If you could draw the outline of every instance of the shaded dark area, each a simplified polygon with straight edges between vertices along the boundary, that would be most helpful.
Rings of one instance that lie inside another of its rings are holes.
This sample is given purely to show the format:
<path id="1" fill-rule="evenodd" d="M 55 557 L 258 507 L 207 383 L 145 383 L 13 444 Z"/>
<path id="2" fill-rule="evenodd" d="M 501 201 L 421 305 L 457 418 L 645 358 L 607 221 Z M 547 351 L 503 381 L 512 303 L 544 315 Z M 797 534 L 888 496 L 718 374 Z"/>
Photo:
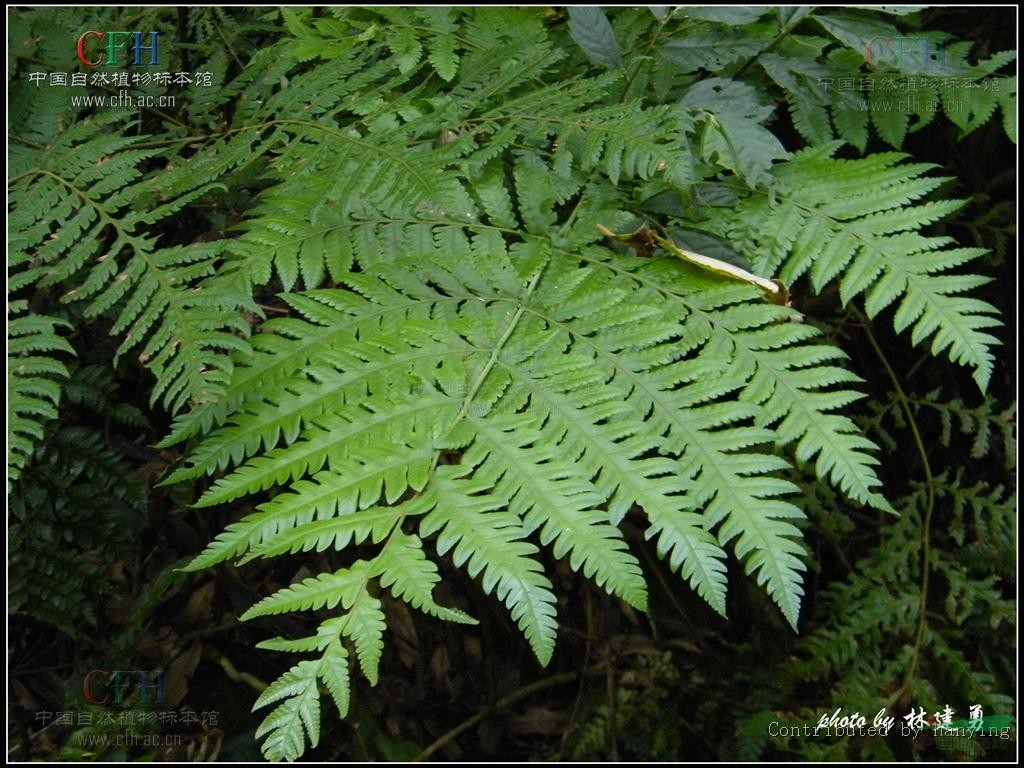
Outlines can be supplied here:
<path id="1" fill-rule="evenodd" d="M 942 363 L 892 330 L 888 314 L 872 323 L 830 289 L 815 297 L 804 282 L 794 298 L 851 357 L 851 367 L 866 377 L 855 418 L 882 448 L 881 474 L 888 495 L 906 500 L 901 520 L 849 503 L 806 473 L 793 472 L 810 515 L 802 524 L 810 557 L 799 636 L 793 633 L 763 590 L 730 558 L 728 620 L 719 616 L 670 569 L 638 527 L 624 530 L 649 582 L 650 611 L 639 614 L 546 554 L 545 565 L 558 597 L 559 642 L 550 666 L 541 669 L 504 606 L 444 557 L 437 602 L 468 611 L 480 625 L 453 626 L 417 613 L 382 590 L 389 628 L 377 686 L 353 674 L 352 710 L 343 722 L 325 699 L 320 743 L 305 760 L 513 760 L 672 761 L 828 759 L 831 740 L 772 742 L 769 723 L 812 722 L 854 693 L 803 640 L 843 620 L 870 622 L 916 602 L 922 534 L 937 564 L 923 607 L 928 618 L 914 659 L 906 652 L 915 637 L 880 624 L 876 645 L 850 651 L 850 670 L 860 653 L 892 655 L 865 663 L 864 679 L 898 681 L 877 695 L 898 718 L 922 703 L 916 696 L 928 688 L 959 711 L 984 701 L 986 714 L 1001 714 L 1013 694 L 1015 627 L 1002 601 L 1016 600 L 1015 528 L 1004 529 L 995 510 L 1015 506 L 1016 311 L 1015 148 L 995 118 L 968 136 L 942 117 L 908 138 L 902 150 L 953 179 L 943 193 L 971 201 L 933 231 L 991 251 L 975 268 L 994 279 L 977 294 L 998 308 L 1006 323 L 995 330 L 1004 351 L 986 396 L 981 395 L 966 369 Z M 199 510 L 190 507 L 203 489 L 159 486 L 184 451 L 154 447 L 169 431 L 170 417 L 150 402 L 151 376 L 132 354 L 111 369 L 117 346 L 107 317 L 86 321 L 72 306 L 70 342 L 79 353 L 59 413 L 9 499 L 8 759 L 15 760 L 259 760 L 256 729 L 265 714 L 249 711 L 259 692 L 295 661 L 255 647 L 268 636 L 308 636 L 330 612 L 237 620 L 258 599 L 298 580 L 346 565 L 359 551 L 309 553 L 188 574 L 177 571 L 230 523 L 252 509 L 252 501 Z M 175 244 L 225 237 L 258 198 L 259 186 L 242 170 L 222 194 L 199 199 L 162 234 Z M 919 25 L 975 42 L 979 53 L 1016 48 L 1013 8 L 925 10 Z M 1017 746 L 1015 738 L 946 746 L 933 740 L 889 737 L 887 746 L 897 760 L 1012 760 Z M 236 71 L 235 57 L 275 35 L 269 20 L 246 16 L 249 25 L 225 47 L 224 72 Z M 165 22 L 194 45 L 182 47 L 182 66 L 208 54 L 195 40 L 206 34 L 182 12 L 168 8 Z M 869 579 L 857 579 L 868 556 L 890 603 L 862 606 Z M 927 506 L 922 448 L 936 489 L 930 521 L 923 511 Z M 258 300 L 269 314 L 284 311 L 273 285 Z M 774 128 L 791 147 L 801 140 L 784 116 Z M 880 759 L 868 741 L 852 750 L 862 759 Z M 868 151 L 892 150 L 874 136 Z M 864 613 L 846 617 L 843 601 Z"/>

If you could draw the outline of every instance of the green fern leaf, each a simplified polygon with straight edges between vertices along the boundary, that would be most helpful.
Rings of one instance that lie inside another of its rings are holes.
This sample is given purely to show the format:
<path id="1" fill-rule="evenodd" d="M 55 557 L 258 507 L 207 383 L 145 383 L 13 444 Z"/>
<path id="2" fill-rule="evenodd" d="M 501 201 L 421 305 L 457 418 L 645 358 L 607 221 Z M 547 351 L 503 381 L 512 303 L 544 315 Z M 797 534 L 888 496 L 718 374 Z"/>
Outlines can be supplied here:
<path id="1" fill-rule="evenodd" d="M 364 587 L 362 593 L 358 595 L 351 609 L 341 622 L 342 634 L 352 640 L 362 672 L 372 686 L 377 684 L 379 664 L 383 649 L 383 634 L 385 627 L 385 620 L 380 601 L 367 594 Z"/>
<path id="2" fill-rule="evenodd" d="M 336 704 L 340 717 L 347 717 L 350 701 L 350 688 L 348 662 L 348 654 L 344 646 L 339 642 L 333 642 L 328 648 L 321 660 L 318 673 Z"/>
<path id="3" fill-rule="evenodd" d="M 430 40 L 428 58 L 431 65 L 443 80 L 451 82 L 458 72 L 459 57 L 455 50 L 455 38 L 451 35 L 446 34 L 434 37 Z"/>
<path id="4" fill-rule="evenodd" d="M 358 561 L 353 567 L 306 579 L 300 583 L 283 589 L 259 602 L 242 615 L 242 621 L 262 616 L 301 610 L 313 610 L 325 607 L 332 608 L 340 603 L 347 610 L 353 605 L 366 582 L 369 565 L 366 561 Z"/>
<path id="5" fill-rule="evenodd" d="M 231 373 L 231 352 L 244 352 L 249 328 L 236 310 L 253 307 L 250 297 L 212 280 L 196 284 L 213 273 L 222 247 L 215 243 L 157 249 L 153 239 L 141 233 L 144 226 L 170 216 L 211 188 L 210 177 L 230 166 L 210 161 L 216 170 L 186 176 L 171 174 L 162 187 L 142 178 L 141 166 L 158 152 L 130 148 L 138 140 L 103 131 L 115 116 L 76 124 L 35 156 L 36 165 L 16 179 L 12 187 L 12 231 L 21 246 L 45 266 L 39 276 L 39 285 L 74 284 L 64 295 L 64 301 L 92 300 L 85 311 L 91 317 L 118 309 L 112 332 L 124 337 L 119 354 L 141 345 L 140 359 L 152 369 L 158 381 L 151 396 L 176 411 L 189 402 L 215 400 Z M 153 195 L 166 198 L 163 203 L 151 204 Z M 241 162 L 234 155 L 229 162 Z"/>
<path id="6" fill-rule="evenodd" d="M 791 308 L 766 303 L 758 289 L 656 251 L 643 232 L 602 240 L 652 214 L 694 249 L 743 261 L 761 279 L 806 280 L 816 293 L 834 283 L 844 304 L 858 299 L 872 319 L 891 310 L 896 330 L 971 368 L 983 388 L 992 373 L 996 310 L 978 297 L 985 278 L 964 271 L 982 253 L 926 231 L 962 204 L 928 197 L 945 181 L 894 153 L 836 161 L 837 135 L 864 153 L 871 131 L 896 147 L 943 111 L 964 136 L 1001 110 L 1007 133 L 1016 130 L 1010 51 L 972 65 L 967 42 L 943 47 L 947 70 L 894 106 L 886 76 L 866 59 L 868 40 L 898 38 L 898 28 L 869 11 L 738 8 L 576 10 L 379 7 L 228 14 L 201 8 L 183 14 L 193 62 L 213 72 L 217 87 L 183 89 L 179 109 L 82 117 L 57 90 L 32 84 L 19 68 L 53 58 L 45 42 L 56 17 L 13 14 L 12 144 L 9 167 L 9 477 L 45 442 L 72 443 L 81 433 L 45 427 L 62 397 L 79 403 L 98 380 L 84 373 L 69 385 L 58 318 L 27 311 L 57 299 L 118 338 L 117 361 L 131 354 L 154 375 L 153 396 L 175 420 L 163 447 L 182 446 L 183 458 L 164 484 L 190 482 L 200 509 L 231 503 L 245 510 L 183 570 L 263 558 L 330 561 L 336 571 L 298 578 L 245 611 L 246 621 L 304 611 L 298 637 L 271 637 L 259 648 L 306 655 L 261 694 L 256 707 L 271 710 L 258 730 L 268 759 L 296 760 L 320 740 L 320 682 L 344 718 L 351 705 L 350 661 L 377 684 L 391 598 L 445 621 L 473 624 L 465 612 L 440 604 L 442 574 L 460 568 L 503 605 L 542 665 L 551 662 L 558 627 L 552 561 L 642 611 L 649 598 L 635 548 L 653 549 L 714 610 L 725 617 L 730 552 L 795 628 L 801 615 L 805 559 L 799 498 L 817 512 L 837 496 L 822 483 L 799 483 L 812 472 L 853 502 L 891 513 L 878 473 L 878 448 L 856 424 L 860 382 L 837 347 Z M 917 624 L 919 576 L 910 560 L 921 538 L 904 536 L 903 558 L 872 564 L 872 579 L 819 592 L 828 620 L 805 643 L 811 680 L 839 666 L 857 694 L 884 668 L 905 673 L 927 649 L 965 691 L 991 684 L 935 627 Z M 1011 442 L 1006 410 L 939 405 L 931 395 L 907 407 L 938 410 L 940 441 L 964 430 L 975 458 L 993 450 L 990 431 Z M 1010 615 L 992 577 L 975 584 L 961 568 L 940 558 L 933 565 L 949 592 L 941 606 L 953 626 L 964 627 L 980 603 L 999 621 Z M 963 542 L 968 505 L 982 538 L 1005 540 L 1012 514 L 989 514 L 964 488 L 951 495 L 952 539 Z M 811 148 L 790 156 L 773 129 L 781 114 Z M 904 633 L 903 649 L 886 657 L 878 628 Z M 931 75 L 929 64 L 906 55 L 899 76 Z M 907 515 L 887 532 L 900 535 L 924 522 Z M 157 8 L 142 18 L 162 30 L 169 19 Z M 836 92 L 839 77 L 857 81 L 858 92 Z M 608 72 L 577 72 L 585 56 Z M 195 221 L 220 234 L 189 237 Z M 125 417 L 103 402 L 103 418 Z"/>
<path id="7" fill-rule="evenodd" d="M 647 604 L 643 575 L 621 529 L 638 530 L 715 611 L 727 613 L 726 560 L 730 550 L 795 627 L 800 615 L 804 561 L 794 478 L 808 467 L 856 502 L 890 511 L 879 480 L 875 445 L 858 430 L 849 410 L 860 396 L 841 352 L 788 308 L 766 304 L 757 290 L 673 259 L 628 257 L 601 246 L 597 225 L 625 229 L 637 200 L 678 195 L 673 214 L 730 241 L 758 275 L 808 276 L 816 289 L 835 279 L 845 299 L 865 292 L 869 314 L 896 304 L 897 323 L 960 350 L 910 297 L 926 275 L 933 293 L 964 300 L 977 281 L 942 282 L 971 254 L 916 234 L 954 209 L 956 203 L 919 201 L 940 182 L 886 154 L 850 164 L 832 160 L 833 145 L 790 158 L 766 126 L 774 112 L 762 89 L 720 78 L 689 83 L 682 104 L 650 108 L 629 99 L 631 86 L 679 87 L 679 68 L 579 77 L 547 78 L 568 55 L 553 44 L 542 16 L 491 9 L 430 12 L 384 9 L 334 13 L 335 27 L 295 14 L 293 37 L 313 52 L 333 29 L 359 40 L 322 66 L 289 69 L 288 88 L 270 88 L 260 113 L 271 166 L 258 205 L 247 211 L 241 236 L 221 245 L 215 277 L 255 287 L 280 279 L 288 316 L 261 323 L 261 332 L 235 352 L 219 399 L 178 417 L 166 445 L 192 443 L 169 483 L 214 476 L 197 506 L 208 507 L 251 497 L 257 509 L 223 532 L 188 568 L 303 552 L 361 548 L 355 566 L 301 581 L 257 603 L 245 618 L 306 609 L 330 612 L 313 637 L 274 638 L 263 647 L 333 657 L 332 693 L 348 707 L 347 647 L 372 683 L 376 679 L 385 629 L 380 590 L 439 618 L 469 623 L 469 616 L 434 601 L 445 555 L 503 603 L 542 664 L 552 658 L 557 624 L 546 560 L 556 558 L 639 609 Z M 815 80 L 836 63 L 818 63 L 829 41 L 792 36 L 772 46 L 774 13 L 748 56 L 788 94 L 797 129 L 814 142 L 827 142 L 833 129 L 867 139 L 867 122 L 839 112 Z M 733 172 L 711 185 L 733 202 L 710 206 L 691 183 L 718 170 Z M 308 732 L 294 703 L 280 718 L 296 750 Z M 693 15 L 685 24 L 741 26 L 767 14 L 742 18 Z M 866 246 L 908 255 L 900 270 L 878 259 L 865 261 Z M 992 314 L 947 300 L 962 315 Z"/>
<path id="8" fill-rule="evenodd" d="M 686 578 L 701 598 L 722 616 L 726 616 L 726 566 L 724 560 L 725 554 L 714 538 L 704 529 L 702 517 L 694 512 L 652 506 L 647 508 L 651 524 L 646 533 L 647 539 L 657 537 L 657 549 L 659 556 L 667 560 L 673 570 L 679 570 L 682 576 Z"/>
<path id="9" fill-rule="evenodd" d="M 472 495 L 487 490 L 487 485 L 459 479 L 454 473 L 439 472 L 427 504 L 435 507 L 422 521 L 421 532 L 426 537 L 438 532 L 437 549 L 441 556 L 452 550 L 452 559 L 458 567 L 465 566 L 472 578 L 482 574 L 482 587 L 487 594 L 493 592 L 507 606 L 514 621 L 519 625 L 540 663 L 545 666 L 549 663 L 554 649 L 557 626 L 555 619 L 555 598 L 550 581 L 543 575 L 541 566 L 533 556 L 537 548 L 524 540 L 525 534 L 521 523 L 515 515 L 500 511 L 500 503 L 493 499 Z"/>
<path id="10" fill-rule="evenodd" d="M 390 547 L 374 561 L 379 573 L 381 587 L 390 589 L 394 596 L 427 613 L 442 619 L 465 624 L 478 624 L 476 620 L 459 610 L 438 605 L 432 597 L 433 586 L 442 581 L 436 565 L 426 557 L 420 537 L 413 535 L 407 535 L 397 531 L 392 537 Z"/>
<path id="11" fill-rule="evenodd" d="M 333 470 L 318 473 L 310 480 L 302 480 L 294 484 L 292 492 L 281 494 L 271 501 L 259 506 L 258 511 L 229 526 L 207 549 L 193 560 L 184 570 L 192 571 L 202 569 L 253 550 L 289 529 L 309 523 L 314 519 L 323 520 L 338 515 L 348 515 L 376 504 L 386 488 L 388 501 L 393 501 L 407 488 L 422 489 L 433 454 L 432 447 L 420 448 L 409 455 L 375 446 L 366 446 L 361 452 L 360 461 L 337 461 Z"/>
<path id="12" fill-rule="evenodd" d="M 539 528 L 541 544 L 554 544 L 553 551 L 557 558 L 571 552 L 570 565 L 601 586 L 606 586 L 632 605 L 642 610 L 646 608 L 646 586 L 637 562 L 627 550 L 616 527 L 607 521 L 607 514 L 595 509 L 604 499 L 597 489 L 567 471 L 557 459 L 562 449 L 557 434 L 546 434 L 535 428 L 532 421 L 519 418 L 477 419 L 469 417 L 477 438 L 464 457 L 464 464 L 475 467 L 474 478 L 492 483 L 496 493 L 511 496 L 510 509 L 524 520 L 524 533 L 528 535 Z"/>
<path id="13" fill-rule="evenodd" d="M 253 549 L 243 562 L 256 557 L 271 557 L 286 553 L 312 550 L 322 551 L 332 547 L 340 550 L 353 542 L 359 544 L 369 539 L 374 543 L 381 543 L 400 521 L 402 513 L 391 507 L 372 507 L 351 515 L 316 521 L 297 526 Z"/>
<path id="14" fill-rule="evenodd" d="M 73 347 L 55 331 L 60 327 L 69 327 L 69 323 L 60 319 L 36 314 L 24 314 L 26 307 L 25 302 L 10 302 L 9 308 L 7 360 L 8 416 L 7 436 L 8 440 L 8 491 L 20 475 L 22 469 L 31 457 L 37 442 L 43 439 L 43 424 L 56 417 L 61 393 L 61 380 L 68 378 L 68 368 L 53 355 L 58 352 L 74 354 Z"/>
<path id="15" fill-rule="evenodd" d="M 866 292 L 865 309 L 872 318 L 891 304 L 898 303 L 893 322 L 898 331 L 910 329 L 912 343 L 919 344 L 930 337 L 932 355 L 946 353 L 952 361 L 973 368 L 973 375 L 980 388 L 985 389 L 995 360 L 991 350 L 997 340 L 986 330 L 1000 325 L 992 305 L 964 295 L 985 281 L 976 275 L 949 272 L 953 268 L 980 257 L 984 251 L 974 248 L 948 248 L 949 238 L 922 236 L 920 229 L 959 207 L 957 201 L 914 202 L 936 187 L 942 180 L 922 176 L 928 166 L 899 164 L 900 154 L 882 154 L 854 161 L 832 159 L 837 144 L 818 150 L 804 150 L 777 171 L 778 185 L 771 197 L 752 195 L 732 211 L 716 217 L 715 226 L 745 252 L 759 254 L 754 268 L 765 274 L 777 271 L 788 282 L 809 271 L 816 291 L 838 276 L 841 297 L 845 303 Z"/>
<path id="16" fill-rule="evenodd" d="M 254 710 L 281 700 L 287 699 L 271 712 L 256 731 L 256 737 L 266 736 L 262 747 L 264 756 L 273 761 L 283 760 L 294 761 L 305 751 L 306 737 L 313 747 L 318 743 L 320 732 L 320 699 L 317 687 L 317 679 L 321 663 L 302 660 L 263 692 L 254 705 Z"/>

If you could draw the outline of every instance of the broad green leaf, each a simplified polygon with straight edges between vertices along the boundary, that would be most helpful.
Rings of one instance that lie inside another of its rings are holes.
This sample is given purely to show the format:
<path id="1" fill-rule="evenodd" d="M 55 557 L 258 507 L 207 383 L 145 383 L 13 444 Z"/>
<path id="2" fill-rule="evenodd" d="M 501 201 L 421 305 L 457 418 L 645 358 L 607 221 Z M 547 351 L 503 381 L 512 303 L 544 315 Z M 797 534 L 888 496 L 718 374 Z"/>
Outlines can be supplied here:
<path id="1" fill-rule="evenodd" d="M 595 7 L 569 7 L 569 30 L 572 37 L 592 62 L 609 69 L 614 69 L 622 65 L 622 56 L 611 25 L 602 9 Z"/>

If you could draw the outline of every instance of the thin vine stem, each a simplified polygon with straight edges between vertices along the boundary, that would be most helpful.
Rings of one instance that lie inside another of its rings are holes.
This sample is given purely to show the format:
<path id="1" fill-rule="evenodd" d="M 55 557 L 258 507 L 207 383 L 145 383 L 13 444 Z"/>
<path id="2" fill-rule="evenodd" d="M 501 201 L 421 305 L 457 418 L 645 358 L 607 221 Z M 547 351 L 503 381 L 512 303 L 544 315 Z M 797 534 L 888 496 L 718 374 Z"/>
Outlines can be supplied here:
<path id="1" fill-rule="evenodd" d="M 903 389 L 898 376 L 871 330 L 871 322 L 860 310 L 854 309 L 854 314 L 861 322 L 866 338 L 882 365 L 892 384 L 898 403 L 903 411 L 922 464 L 926 486 L 926 507 L 921 529 L 922 553 L 922 572 L 917 627 L 911 659 L 899 690 L 890 697 L 890 704 L 898 701 L 908 689 L 919 664 L 921 651 L 927 626 L 927 604 L 930 582 L 931 560 L 931 527 L 935 504 L 935 483 L 926 448 L 909 399 Z"/>

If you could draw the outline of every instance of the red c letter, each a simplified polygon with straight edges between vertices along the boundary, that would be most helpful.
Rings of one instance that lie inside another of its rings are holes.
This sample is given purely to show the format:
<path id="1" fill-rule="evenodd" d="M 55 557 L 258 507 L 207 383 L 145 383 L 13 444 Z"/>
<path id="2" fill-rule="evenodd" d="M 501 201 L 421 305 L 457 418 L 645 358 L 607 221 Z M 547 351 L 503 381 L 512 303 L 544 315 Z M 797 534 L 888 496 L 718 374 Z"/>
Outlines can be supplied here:
<path id="1" fill-rule="evenodd" d="M 77 46 L 77 54 L 80 61 L 87 66 L 94 67 L 99 66 L 103 61 L 101 57 L 95 61 L 89 61 L 86 57 L 85 46 L 87 37 L 93 36 L 97 39 L 102 39 L 103 35 L 97 31 L 87 31 L 80 36 Z"/>
<path id="2" fill-rule="evenodd" d="M 105 691 L 105 695 L 102 700 L 98 700 L 93 696 L 92 689 L 92 679 L 94 675 L 98 675 L 105 680 L 110 677 L 110 672 L 99 670 L 92 670 L 87 674 L 83 680 L 83 694 L 85 699 L 92 704 L 104 704 L 108 703 L 110 699 L 110 695 L 109 690 Z"/>

